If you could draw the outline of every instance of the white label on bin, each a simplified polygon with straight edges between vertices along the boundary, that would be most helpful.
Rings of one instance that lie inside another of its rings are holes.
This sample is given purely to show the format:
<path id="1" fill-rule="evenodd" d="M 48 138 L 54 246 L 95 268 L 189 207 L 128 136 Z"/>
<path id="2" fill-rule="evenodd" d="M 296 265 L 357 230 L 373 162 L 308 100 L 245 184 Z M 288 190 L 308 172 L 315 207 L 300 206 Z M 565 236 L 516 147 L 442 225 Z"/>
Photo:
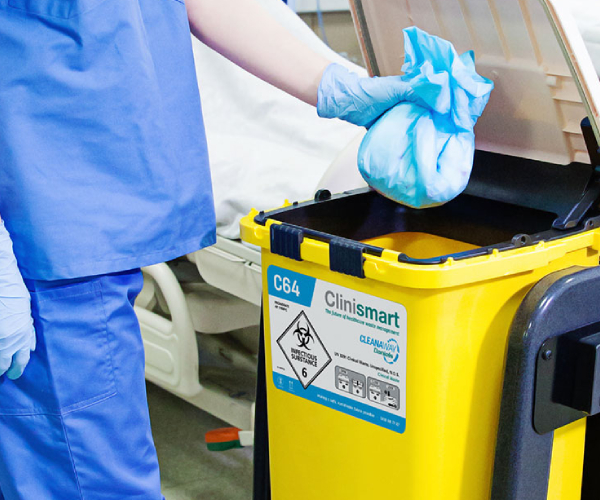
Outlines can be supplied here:
<path id="1" fill-rule="evenodd" d="M 406 361 L 407 327 L 406 310 L 403 305 L 373 296 L 275 266 L 268 266 L 269 307 L 273 380 L 278 389 L 400 433 L 404 432 L 406 425 Z"/>

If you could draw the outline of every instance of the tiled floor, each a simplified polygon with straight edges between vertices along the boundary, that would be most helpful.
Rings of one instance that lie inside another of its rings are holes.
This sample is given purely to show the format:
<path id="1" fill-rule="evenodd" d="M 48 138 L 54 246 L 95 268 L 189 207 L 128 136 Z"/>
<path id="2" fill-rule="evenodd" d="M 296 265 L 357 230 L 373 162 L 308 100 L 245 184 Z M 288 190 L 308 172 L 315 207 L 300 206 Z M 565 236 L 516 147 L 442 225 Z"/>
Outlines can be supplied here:
<path id="1" fill-rule="evenodd" d="M 155 442 L 161 468 L 163 493 L 167 500 L 250 500 L 252 496 L 252 448 L 232 450 L 221 452 L 209 452 L 204 442 L 204 432 L 228 425 L 152 384 L 148 384 L 148 398 Z"/>

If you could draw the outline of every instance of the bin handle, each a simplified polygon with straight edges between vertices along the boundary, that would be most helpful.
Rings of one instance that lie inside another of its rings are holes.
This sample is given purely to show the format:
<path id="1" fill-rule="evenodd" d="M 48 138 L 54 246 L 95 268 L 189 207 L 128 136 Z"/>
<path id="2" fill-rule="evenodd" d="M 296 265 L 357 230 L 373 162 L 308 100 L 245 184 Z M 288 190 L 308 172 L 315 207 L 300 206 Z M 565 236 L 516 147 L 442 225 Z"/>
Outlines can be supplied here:
<path id="1" fill-rule="evenodd" d="M 520 307 L 511 326 L 507 356 L 494 467 L 491 500 L 547 500 L 554 434 L 553 430 L 539 435 L 534 426 L 536 368 L 540 350 L 546 341 L 566 332 L 574 331 L 584 326 L 600 322 L 600 308 L 586 306 L 600 302 L 600 267 L 587 268 L 573 267 L 548 275 L 535 285 L 527 295 Z M 590 500 L 595 497 L 585 495 L 585 491 L 592 491 L 584 484 L 582 500 Z"/>

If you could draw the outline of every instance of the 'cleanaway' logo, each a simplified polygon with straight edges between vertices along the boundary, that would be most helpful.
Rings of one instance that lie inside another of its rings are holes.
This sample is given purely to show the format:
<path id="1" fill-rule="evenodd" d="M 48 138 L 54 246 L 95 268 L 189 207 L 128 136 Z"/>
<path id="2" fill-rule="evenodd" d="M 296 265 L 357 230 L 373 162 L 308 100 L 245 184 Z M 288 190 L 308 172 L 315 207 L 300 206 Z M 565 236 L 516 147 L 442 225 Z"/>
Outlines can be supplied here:
<path id="1" fill-rule="evenodd" d="M 382 356 L 388 364 L 394 364 L 399 358 L 400 349 L 396 340 L 392 338 L 386 341 L 379 340 L 365 335 L 360 335 L 360 342 L 373 347 L 373 352 Z"/>

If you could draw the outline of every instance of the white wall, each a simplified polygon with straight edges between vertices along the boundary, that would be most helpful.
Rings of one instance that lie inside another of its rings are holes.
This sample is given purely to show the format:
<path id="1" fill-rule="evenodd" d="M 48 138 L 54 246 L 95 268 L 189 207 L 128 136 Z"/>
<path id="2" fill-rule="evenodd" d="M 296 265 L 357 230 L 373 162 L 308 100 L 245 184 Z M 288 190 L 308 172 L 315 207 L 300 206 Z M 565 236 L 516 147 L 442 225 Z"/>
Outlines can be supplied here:
<path id="1" fill-rule="evenodd" d="M 323 12 L 330 11 L 345 11 L 349 10 L 349 0 L 320 0 L 321 8 Z M 295 0 L 295 6 L 297 12 L 315 12 L 317 3 L 316 0 Z"/>

